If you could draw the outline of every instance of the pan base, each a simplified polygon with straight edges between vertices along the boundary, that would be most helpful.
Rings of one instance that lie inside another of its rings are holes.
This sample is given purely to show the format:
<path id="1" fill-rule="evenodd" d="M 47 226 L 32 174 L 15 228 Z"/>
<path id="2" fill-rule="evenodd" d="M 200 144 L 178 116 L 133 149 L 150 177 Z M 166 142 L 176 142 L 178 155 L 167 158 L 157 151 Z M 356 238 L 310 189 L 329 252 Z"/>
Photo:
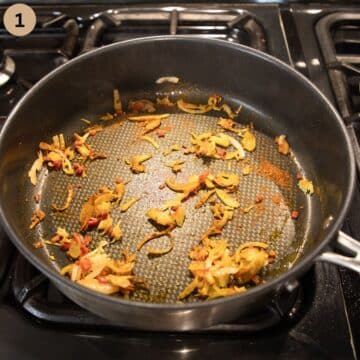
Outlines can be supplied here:
<path id="1" fill-rule="evenodd" d="M 243 209 L 255 204 L 256 195 L 264 195 L 264 200 L 246 213 L 236 209 L 233 220 L 224 227 L 222 237 L 228 241 L 231 250 L 248 241 L 265 241 L 277 254 L 276 262 L 265 270 L 264 276 L 267 280 L 288 269 L 300 255 L 309 224 L 310 208 L 310 200 L 301 193 L 297 186 L 296 174 L 304 171 L 294 158 L 280 154 L 273 139 L 258 131 L 254 130 L 257 141 L 257 148 L 253 153 L 246 153 L 246 160 L 238 162 L 234 160 L 227 161 L 219 160 L 204 161 L 192 155 L 184 155 L 184 148 L 165 157 L 161 153 L 172 145 L 190 145 L 191 132 L 199 134 L 213 130 L 221 130 L 217 125 L 218 118 L 211 116 L 183 114 L 173 114 L 167 119 L 162 121 L 162 127 L 170 130 L 162 139 L 153 134 L 149 134 L 161 145 L 157 151 L 150 143 L 138 139 L 142 129 L 130 122 L 126 122 L 121 126 L 99 133 L 88 141 L 95 149 L 108 155 L 107 160 L 96 160 L 88 165 L 86 178 L 70 177 L 58 172 L 43 170 L 39 177 L 39 183 L 36 188 L 24 189 L 27 195 L 37 193 L 41 194 L 40 208 L 47 213 L 47 217 L 35 231 L 29 231 L 28 241 L 35 242 L 42 238 L 49 239 L 55 232 L 57 227 L 64 227 L 70 232 L 79 231 L 79 215 L 81 207 L 88 197 L 100 187 L 105 185 L 112 188 L 117 177 L 121 177 L 124 181 L 131 181 L 127 184 L 123 203 L 134 197 L 141 196 L 141 200 L 124 213 L 118 209 L 112 210 L 112 218 L 115 223 L 120 220 L 123 236 L 122 240 L 106 247 L 107 252 L 115 258 L 121 256 L 121 249 L 127 249 L 137 255 L 135 274 L 145 279 L 149 286 L 149 291 L 137 291 L 132 295 L 133 300 L 160 303 L 175 303 L 179 294 L 191 280 L 187 268 L 189 261 L 188 255 L 191 248 L 198 243 L 201 236 L 211 224 L 212 215 L 208 205 L 195 210 L 196 196 L 185 202 L 186 219 L 183 227 L 174 229 L 175 246 L 170 253 L 156 258 L 150 258 L 145 250 L 149 247 L 162 249 L 168 245 L 168 239 L 164 237 L 152 241 L 137 252 L 136 243 L 156 229 L 147 221 L 145 213 L 150 207 L 161 207 L 164 202 L 175 197 L 175 193 L 168 189 L 159 190 L 165 179 L 175 176 L 167 165 L 178 159 L 185 160 L 182 170 L 176 177 L 176 182 L 186 182 L 188 177 L 208 171 L 214 174 L 221 172 L 240 174 L 241 180 L 237 197 Z M 290 174 L 292 185 L 288 188 L 282 188 L 269 179 L 259 175 L 257 170 L 264 159 Z M 147 172 L 137 175 L 133 175 L 124 161 L 135 155 L 150 153 L 154 156 L 145 163 Z M 72 184 L 76 190 L 76 195 L 68 210 L 61 213 L 51 213 L 51 203 L 63 204 L 68 184 Z M 68 263 L 65 253 L 53 246 L 47 246 L 41 250 L 47 255 L 54 255 L 55 259 L 51 264 L 58 269 Z M 305 206 L 296 222 L 290 218 L 291 211 L 299 210 L 300 206 Z M 92 248 L 96 247 L 100 237 L 97 233 L 92 232 L 93 239 Z M 251 173 L 245 176 L 241 174 L 246 163 L 251 166 Z M 190 297 L 187 302 L 199 301 L 196 297 Z M 32 216 L 28 213 L 27 220 Z"/>

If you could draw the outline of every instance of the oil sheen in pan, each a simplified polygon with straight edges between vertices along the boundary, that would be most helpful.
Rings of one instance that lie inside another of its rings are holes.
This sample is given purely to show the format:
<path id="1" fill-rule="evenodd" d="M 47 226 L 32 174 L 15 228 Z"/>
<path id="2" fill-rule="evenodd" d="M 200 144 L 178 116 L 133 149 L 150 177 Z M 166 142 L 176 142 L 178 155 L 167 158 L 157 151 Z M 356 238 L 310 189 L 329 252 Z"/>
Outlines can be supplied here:
<path id="1" fill-rule="evenodd" d="M 300 192 L 297 186 L 296 174 L 300 171 L 299 165 L 288 156 L 281 155 L 278 151 L 274 139 L 255 130 L 258 148 L 252 153 L 247 153 L 246 158 L 253 170 L 246 176 L 241 175 L 244 162 L 214 160 L 205 161 L 192 155 L 184 155 L 182 149 L 165 157 L 161 153 L 175 143 L 180 146 L 190 144 L 191 132 L 199 134 L 220 128 L 217 125 L 218 117 L 186 114 L 173 114 L 167 119 L 162 121 L 162 127 L 171 129 L 164 138 L 156 139 L 161 147 L 157 150 L 149 143 L 138 138 L 142 131 L 134 123 L 127 121 L 120 127 L 106 130 L 88 139 L 94 148 L 109 155 L 106 160 L 97 160 L 88 165 L 86 178 L 69 177 L 60 172 L 49 172 L 47 176 L 41 173 L 39 180 L 41 191 L 41 208 L 50 215 L 51 203 L 61 204 L 65 198 L 67 185 L 72 183 L 75 187 L 81 183 L 82 187 L 76 190 L 75 198 L 67 211 L 49 216 L 38 226 L 38 231 L 30 232 L 28 241 L 34 242 L 39 240 L 39 236 L 48 238 L 55 233 L 57 227 L 64 227 L 70 232 L 79 231 L 79 215 L 82 205 L 88 197 L 100 187 L 106 185 L 112 188 L 116 179 L 119 175 L 124 181 L 131 180 L 126 186 L 126 191 L 123 203 L 133 197 L 142 196 L 141 200 L 123 214 L 118 210 L 111 211 L 114 222 L 120 220 L 124 239 L 105 248 L 115 258 L 121 254 L 121 249 L 127 249 L 137 255 L 135 274 L 143 278 L 149 285 L 150 291 L 136 291 L 131 297 L 139 301 L 171 303 L 176 302 L 178 295 L 191 279 L 187 268 L 189 261 L 188 255 L 191 248 L 198 243 L 201 236 L 211 224 L 212 215 L 208 205 L 198 209 L 193 208 L 197 197 L 191 198 L 185 203 L 186 215 L 184 226 L 173 231 L 175 246 L 171 252 L 158 258 L 149 258 L 146 252 L 147 246 L 154 248 L 163 248 L 169 243 L 166 237 L 153 240 L 140 251 L 136 252 L 136 245 L 141 239 L 156 230 L 147 220 L 145 213 L 150 207 L 160 207 L 167 200 L 174 198 L 175 193 L 168 189 L 159 189 L 166 178 L 175 177 L 170 168 L 164 165 L 181 158 L 186 161 L 176 178 L 176 182 L 186 182 L 188 177 L 208 170 L 212 173 L 227 172 L 239 174 L 241 179 L 237 196 L 243 209 L 253 204 L 257 195 L 264 195 L 264 201 L 245 214 L 237 209 L 232 221 L 224 228 L 222 237 L 228 240 L 231 250 L 248 241 L 265 241 L 277 254 L 276 262 L 266 270 L 265 279 L 286 270 L 302 246 L 309 213 L 307 209 L 305 196 Z M 263 160 L 267 160 L 290 174 L 292 183 L 289 189 L 279 188 L 274 182 L 257 174 L 256 169 Z M 153 154 L 153 158 L 146 162 L 147 172 L 139 175 L 133 175 L 124 161 L 132 156 L 147 153 Z M 68 262 L 65 253 L 53 246 L 48 246 L 40 250 L 55 255 L 54 267 L 60 268 Z M 290 220 L 290 212 L 304 204 L 304 210 L 297 221 Z M 282 199 L 281 204 L 275 204 L 271 199 L 273 195 L 280 195 Z M 95 248 L 99 238 L 97 233 L 93 231 L 94 240 L 91 247 Z M 194 296 L 185 301 L 198 301 Z"/>

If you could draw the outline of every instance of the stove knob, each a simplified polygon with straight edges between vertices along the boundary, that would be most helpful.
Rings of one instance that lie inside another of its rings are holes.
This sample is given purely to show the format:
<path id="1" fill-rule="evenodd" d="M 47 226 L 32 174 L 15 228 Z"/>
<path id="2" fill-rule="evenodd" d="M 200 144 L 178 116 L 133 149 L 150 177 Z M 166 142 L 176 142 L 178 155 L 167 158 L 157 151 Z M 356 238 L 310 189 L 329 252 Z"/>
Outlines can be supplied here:
<path id="1" fill-rule="evenodd" d="M 6 84 L 7 84 L 9 80 L 13 77 L 16 68 L 14 60 L 9 56 L 4 54 L 4 50 L 0 48 L 0 87 L 2 87 Z"/>

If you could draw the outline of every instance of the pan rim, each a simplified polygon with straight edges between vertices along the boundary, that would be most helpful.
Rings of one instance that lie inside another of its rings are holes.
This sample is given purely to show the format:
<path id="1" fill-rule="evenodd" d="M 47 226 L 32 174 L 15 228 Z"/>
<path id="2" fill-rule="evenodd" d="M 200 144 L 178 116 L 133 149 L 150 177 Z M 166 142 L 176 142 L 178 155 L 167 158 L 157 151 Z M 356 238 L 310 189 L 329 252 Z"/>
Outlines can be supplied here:
<path id="1" fill-rule="evenodd" d="M 55 283 L 60 282 L 62 287 L 69 287 L 77 293 L 86 294 L 100 301 L 104 301 L 110 305 L 122 305 L 126 307 L 159 310 L 181 311 L 208 307 L 214 305 L 227 303 L 256 296 L 264 295 L 286 284 L 288 280 L 296 278 L 308 268 L 334 237 L 342 224 L 351 202 L 355 186 L 355 160 L 351 142 L 344 123 L 336 109 L 325 96 L 309 79 L 286 63 L 268 54 L 244 45 L 230 43 L 225 40 L 213 39 L 182 35 L 162 35 L 133 39 L 107 45 L 80 55 L 55 69 L 38 81 L 28 93 L 18 102 L 9 115 L 0 134 L 0 149 L 10 123 L 12 122 L 21 106 L 25 103 L 46 83 L 76 63 L 114 49 L 152 42 L 165 41 L 175 41 L 200 42 L 211 46 L 216 45 L 238 51 L 242 51 L 252 56 L 259 58 L 294 74 L 318 96 L 332 112 L 337 121 L 345 141 L 347 153 L 349 157 L 349 174 L 347 188 L 342 207 L 338 216 L 331 225 L 327 236 L 308 254 L 302 257 L 300 261 L 290 269 L 265 284 L 254 287 L 243 293 L 227 297 L 212 300 L 193 303 L 176 304 L 172 303 L 149 303 L 133 300 L 126 300 L 121 298 L 101 294 L 80 285 L 63 276 L 48 265 L 44 264 L 28 250 L 21 239 L 16 236 L 15 232 L 8 222 L 2 201 L 0 204 L 0 222 L 10 238 L 22 255 L 33 265 Z"/>

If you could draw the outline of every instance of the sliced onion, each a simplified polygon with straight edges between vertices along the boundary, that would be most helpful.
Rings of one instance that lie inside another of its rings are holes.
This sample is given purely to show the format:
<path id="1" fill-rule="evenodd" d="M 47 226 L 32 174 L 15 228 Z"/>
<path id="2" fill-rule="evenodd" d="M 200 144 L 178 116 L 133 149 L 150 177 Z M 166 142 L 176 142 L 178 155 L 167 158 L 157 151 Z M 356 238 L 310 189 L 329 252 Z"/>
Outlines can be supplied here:
<path id="1" fill-rule="evenodd" d="M 239 154 L 240 159 L 244 159 L 246 155 L 244 150 L 241 144 L 234 138 L 230 136 L 229 136 L 231 143 L 238 152 Z"/>
<path id="2" fill-rule="evenodd" d="M 171 234 L 169 234 L 170 244 L 166 247 L 162 249 L 158 249 L 150 248 L 147 250 L 147 253 L 150 255 L 157 256 L 164 255 L 168 253 L 172 250 L 174 246 L 174 242 L 173 238 Z"/>
<path id="3" fill-rule="evenodd" d="M 147 121 L 145 125 L 143 134 L 145 135 L 146 134 L 152 131 L 161 126 L 161 119 L 155 119 L 153 120 Z"/>
<path id="4" fill-rule="evenodd" d="M 142 155 L 139 155 L 135 156 L 128 161 L 125 161 L 130 165 L 130 169 L 136 174 L 141 173 L 146 171 L 146 167 L 142 163 L 152 158 L 152 154 L 146 154 Z"/>
<path id="5" fill-rule="evenodd" d="M 171 237 L 171 231 L 174 229 L 175 225 L 170 225 L 168 228 L 162 231 L 159 231 L 154 233 L 147 236 L 141 241 L 137 244 L 136 248 L 138 251 L 149 241 L 153 239 L 161 237 L 165 235 Z"/>
<path id="6" fill-rule="evenodd" d="M 56 204 L 53 204 L 51 205 L 54 210 L 57 211 L 61 212 L 65 210 L 69 207 L 72 200 L 74 196 L 74 189 L 72 185 L 68 185 L 67 192 L 68 192 L 67 195 L 66 199 L 63 205 L 58 207 Z"/>
<path id="7" fill-rule="evenodd" d="M 28 173 L 28 175 L 32 184 L 35 185 L 37 184 L 37 172 L 41 170 L 44 160 L 43 161 L 43 156 L 41 150 L 40 152 L 39 150 L 38 157 L 34 162 L 31 167 L 31 168 Z"/>
<path id="8" fill-rule="evenodd" d="M 254 135 L 249 131 L 251 130 L 247 130 L 242 136 L 243 136 L 241 143 L 244 149 L 250 152 L 252 152 L 255 150 L 256 146 L 256 139 Z"/>
<path id="9" fill-rule="evenodd" d="M 115 89 L 113 91 L 113 104 L 115 113 L 120 114 L 122 114 L 123 111 L 122 108 L 121 98 L 119 90 Z"/>
<path id="10" fill-rule="evenodd" d="M 160 146 L 159 145 L 154 139 L 149 136 L 143 135 L 145 136 L 141 136 L 141 139 L 146 141 L 150 143 L 155 149 L 159 149 Z"/>
<path id="11" fill-rule="evenodd" d="M 121 212 L 125 212 L 137 202 L 142 198 L 140 197 L 137 197 L 133 198 L 128 201 L 121 206 L 120 210 Z"/>
<path id="12" fill-rule="evenodd" d="M 280 135 L 275 138 L 275 141 L 278 145 L 278 149 L 279 153 L 283 154 L 284 155 L 288 155 L 290 148 L 289 144 L 286 139 L 286 135 Z"/>
<path id="13" fill-rule="evenodd" d="M 171 115 L 167 113 L 165 114 L 159 114 L 135 116 L 130 116 L 129 115 L 128 120 L 133 121 L 137 121 L 141 122 L 146 121 L 160 120 L 168 118 Z"/>
<path id="14" fill-rule="evenodd" d="M 220 189 L 216 189 L 216 193 L 219 199 L 226 205 L 232 208 L 238 208 L 240 205 L 238 201 L 233 197 L 225 191 Z"/>
<path id="15" fill-rule="evenodd" d="M 182 98 L 177 101 L 177 105 L 179 109 L 185 112 L 193 114 L 203 114 L 208 112 L 212 110 L 214 108 L 210 105 L 206 104 L 207 105 L 198 104 L 194 104 L 185 102 Z"/>
<path id="16" fill-rule="evenodd" d="M 164 76 L 166 77 L 161 77 L 156 80 L 156 81 L 157 84 L 161 84 L 167 82 L 176 84 L 179 83 L 180 79 L 178 77 L 174 76 Z"/>

